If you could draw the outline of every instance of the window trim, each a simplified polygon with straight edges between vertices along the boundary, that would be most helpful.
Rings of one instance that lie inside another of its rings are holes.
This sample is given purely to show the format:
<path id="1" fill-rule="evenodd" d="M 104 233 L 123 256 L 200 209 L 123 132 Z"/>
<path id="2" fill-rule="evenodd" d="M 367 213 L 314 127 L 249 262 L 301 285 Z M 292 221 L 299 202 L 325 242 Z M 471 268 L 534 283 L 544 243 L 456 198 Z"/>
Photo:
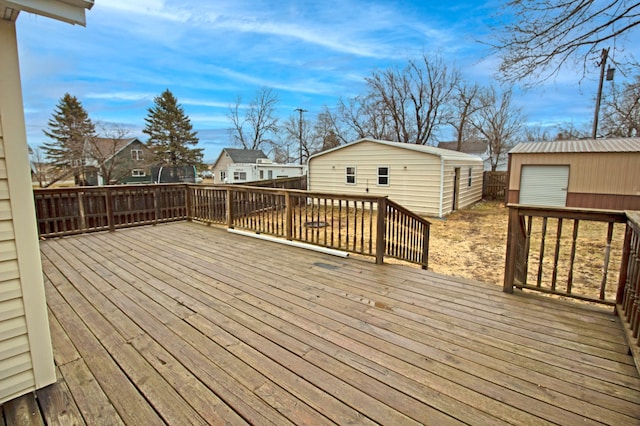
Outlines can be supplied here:
<path id="1" fill-rule="evenodd" d="M 145 177 L 146 175 L 146 171 L 143 169 L 132 169 L 131 172 L 131 176 L 134 177 Z"/>
<path id="2" fill-rule="evenodd" d="M 134 161 L 139 161 L 143 160 L 143 151 L 142 149 L 132 148 L 131 151 L 131 159 Z"/>
<path id="3" fill-rule="evenodd" d="M 390 186 L 390 166 L 386 165 L 388 166 L 378 166 L 377 169 L 377 186 L 382 186 L 386 187 Z M 386 184 L 380 183 L 380 178 L 382 177 L 386 178 L 387 183 Z M 386 169 L 386 175 L 381 175 L 380 172 L 381 169 Z"/>
<path id="4" fill-rule="evenodd" d="M 345 166 L 345 184 L 348 185 L 356 185 L 357 183 L 357 167 L 355 166 Z M 349 177 L 353 177 L 353 182 L 349 182 Z M 353 173 L 349 173 L 349 169 L 353 169 Z"/>
<path id="5" fill-rule="evenodd" d="M 472 173 L 473 167 L 469 167 L 468 170 L 468 188 L 471 188 L 472 186 L 472 182 L 473 178 Z"/>

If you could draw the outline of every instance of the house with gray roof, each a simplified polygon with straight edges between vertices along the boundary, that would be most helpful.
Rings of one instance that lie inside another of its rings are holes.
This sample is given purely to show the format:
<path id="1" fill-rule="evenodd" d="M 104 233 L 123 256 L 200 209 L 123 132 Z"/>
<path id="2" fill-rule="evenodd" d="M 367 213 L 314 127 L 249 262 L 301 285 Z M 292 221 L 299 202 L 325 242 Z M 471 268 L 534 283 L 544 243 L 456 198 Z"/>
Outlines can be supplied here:
<path id="1" fill-rule="evenodd" d="M 221 184 L 227 182 L 227 178 L 228 166 L 236 164 L 255 164 L 267 161 L 269 160 L 262 150 L 253 150 L 229 148 L 223 148 L 218 158 L 212 168 L 214 184 Z"/>

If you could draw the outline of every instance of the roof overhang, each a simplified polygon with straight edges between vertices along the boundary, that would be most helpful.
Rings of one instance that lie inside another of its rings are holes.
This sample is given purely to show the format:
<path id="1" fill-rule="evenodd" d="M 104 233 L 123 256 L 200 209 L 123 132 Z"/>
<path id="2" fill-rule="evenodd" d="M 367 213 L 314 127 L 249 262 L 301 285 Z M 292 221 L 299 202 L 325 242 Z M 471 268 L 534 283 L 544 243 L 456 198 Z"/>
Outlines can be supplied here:
<path id="1" fill-rule="evenodd" d="M 23 11 L 69 23 L 85 26 L 86 24 L 85 11 L 92 8 L 94 4 L 94 0 L 0 0 L 0 19 L 15 21 L 20 11 Z"/>

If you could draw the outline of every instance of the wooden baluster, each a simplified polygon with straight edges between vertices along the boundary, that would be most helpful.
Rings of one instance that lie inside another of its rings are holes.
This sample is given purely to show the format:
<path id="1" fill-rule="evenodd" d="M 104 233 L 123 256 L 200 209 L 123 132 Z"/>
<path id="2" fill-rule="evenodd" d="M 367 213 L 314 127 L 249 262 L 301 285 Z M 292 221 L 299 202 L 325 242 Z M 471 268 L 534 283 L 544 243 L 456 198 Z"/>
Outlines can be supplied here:
<path id="1" fill-rule="evenodd" d="M 608 272 L 611 248 L 611 243 L 613 235 L 614 223 L 610 222 L 608 225 L 607 237 L 605 249 L 603 268 L 603 274 L 601 283 L 600 288 L 600 292 L 599 296 L 600 300 L 605 300 L 605 294 Z"/>
<path id="2" fill-rule="evenodd" d="M 541 240 L 539 256 L 539 263 L 537 279 L 537 287 L 541 287 L 542 278 L 543 270 L 543 265 L 545 246 L 546 237 L 547 223 L 548 217 L 543 217 L 542 221 Z"/>
<path id="3" fill-rule="evenodd" d="M 555 292 L 557 279 L 558 271 L 558 266 L 560 250 L 561 238 L 562 233 L 563 219 L 559 217 L 557 225 L 557 231 L 555 248 L 554 257 L 554 261 L 552 277 L 551 290 Z"/>
<path id="4" fill-rule="evenodd" d="M 567 287 L 566 292 L 571 295 L 574 276 L 574 266 L 576 251 L 577 242 L 579 225 L 579 220 L 575 218 L 573 226 L 572 243 L 570 255 L 570 262 L 568 275 L 567 282 Z"/>

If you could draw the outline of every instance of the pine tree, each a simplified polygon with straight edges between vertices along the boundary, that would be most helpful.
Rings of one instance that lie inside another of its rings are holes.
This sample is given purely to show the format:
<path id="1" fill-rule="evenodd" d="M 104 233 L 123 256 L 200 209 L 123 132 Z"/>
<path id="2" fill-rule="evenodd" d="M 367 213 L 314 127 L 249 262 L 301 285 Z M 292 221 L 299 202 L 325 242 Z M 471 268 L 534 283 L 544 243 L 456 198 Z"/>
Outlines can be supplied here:
<path id="1" fill-rule="evenodd" d="M 51 118 L 48 122 L 48 130 L 42 130 L 50 141 L 43 143 L 43 150 L 48 160 L 60 171 L 66 171 L 73 172 L 77 184 L 84 184 L 85 161 L 92 138 L 96 137 L 94 125 L 83 106 L 75 96 L 65 93 L 56 106 Z"/>
<path id="2" fill-rule="evenodd" d="M 154 106 L 148 109 L 148 115 L 145 119 L 146 125 L 143 132 L 149 136 L 147 143 L 157 160 L 163 160 L 174 166 L 191 165 L 200 165 L 202 161 L 202 149 L 188 147 L 197 145 L 199 140 L 196 132 L 192 130 L 192 125 L 189 118 L 184 112 L 183 108 L 178 104 L 177 100 L 168 88 L 161 95 L 154 98 Z"/>

